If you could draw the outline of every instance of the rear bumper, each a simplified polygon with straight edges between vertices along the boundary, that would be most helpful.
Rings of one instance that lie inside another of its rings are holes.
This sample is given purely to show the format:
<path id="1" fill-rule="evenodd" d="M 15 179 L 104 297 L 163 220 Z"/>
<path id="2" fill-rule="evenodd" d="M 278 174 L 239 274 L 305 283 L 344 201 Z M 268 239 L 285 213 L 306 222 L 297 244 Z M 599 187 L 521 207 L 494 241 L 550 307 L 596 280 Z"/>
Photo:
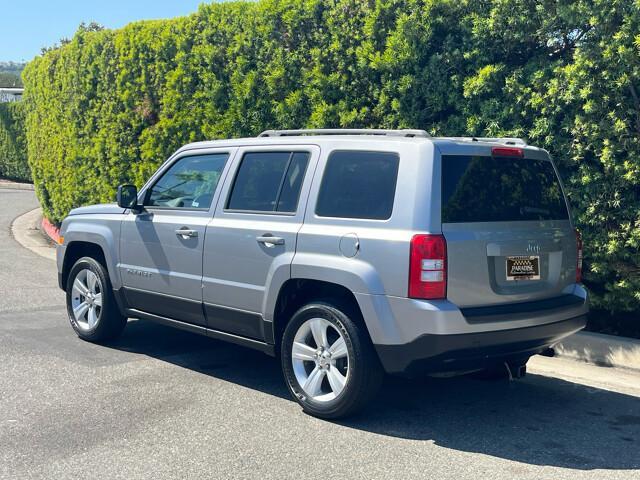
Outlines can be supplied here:
<path id="1" fill-rule="evenodd" d="M 506 361 L 517 361 L 541 352 L 557 343 L 565 337 L 585 327 L 588 310 L 587 292 L 582 285 L 574 284 L 566 289 L 558 296 L 540 300 L 473 308 L 461 308 L 446 300 L 429 301 L 387 296 L 357 296 L 371 338 L 384 368 L 388 373 L 408 375 L 476 370 L 491 367 Z"/>
<path id="2" fill-rule="evenodd" d="M 463 334 L 426 334 L 407 344 L 401 345 L 376 345 L 377 352 L 385 369 L 388 373 L 412 376 L 423 373 L 450 372 L 487 368 L 508 361 L 524 360 L 530 356 L 541 352 L 568 336 L 584 328 L 586 321 L 586 314 L 560 321 L 536 326 L 506 330 Z"/>

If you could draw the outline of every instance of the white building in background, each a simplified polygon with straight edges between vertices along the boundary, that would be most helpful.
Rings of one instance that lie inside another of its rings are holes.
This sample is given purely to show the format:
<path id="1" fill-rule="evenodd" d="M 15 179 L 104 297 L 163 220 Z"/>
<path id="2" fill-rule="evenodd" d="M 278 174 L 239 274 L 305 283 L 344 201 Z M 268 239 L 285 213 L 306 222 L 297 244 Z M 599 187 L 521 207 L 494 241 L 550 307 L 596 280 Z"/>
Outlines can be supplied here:
<path id="1" fill-rule="evenodd" d="M 21 100 L 24 90 L 23 88 L 10 88 L 0 87 L 0 102 L 9 102 Z"/>

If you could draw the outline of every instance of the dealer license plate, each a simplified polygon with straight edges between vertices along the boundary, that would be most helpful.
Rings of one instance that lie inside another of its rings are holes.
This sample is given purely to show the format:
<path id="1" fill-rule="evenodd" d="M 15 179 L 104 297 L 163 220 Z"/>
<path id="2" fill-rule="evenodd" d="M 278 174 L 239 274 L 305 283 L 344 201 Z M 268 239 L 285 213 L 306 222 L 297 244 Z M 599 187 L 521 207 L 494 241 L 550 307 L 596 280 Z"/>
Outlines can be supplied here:
<path id="1" fill-rule="evenodd" d="M 510 256 L 506 258 L 506 278 L 508 281 L 527 280 L 540 280 L 539 256 Z"/>

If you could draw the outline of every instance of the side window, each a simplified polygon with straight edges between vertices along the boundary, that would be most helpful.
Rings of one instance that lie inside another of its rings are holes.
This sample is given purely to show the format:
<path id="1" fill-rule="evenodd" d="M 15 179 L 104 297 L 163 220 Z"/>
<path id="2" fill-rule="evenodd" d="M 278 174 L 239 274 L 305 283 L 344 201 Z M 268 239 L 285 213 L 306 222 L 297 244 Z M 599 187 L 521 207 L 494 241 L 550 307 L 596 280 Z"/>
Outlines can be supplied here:
<path id="1" fill-rule="evenodd" d="M 301 188 L 310 156 L 309 152 L 251 152 L 244 155 L 238 169 L 227 205 L 227 209 L 242 211 L 279 212 L 292 213 L 296 211 Z"/>
<path id="2" fill-rule="evenodd" d="M 145 205 L 150 206 L 169 208 L 206 209 L 210 208 L 214 193 L 229 155 L 225 153 L 209 154 L 183 157 L 176 162 L 165 172 L 151 188 L 146 198 Z"/>
<path id="3" fill-rule="evenodd" d="M 396 153 L 361 151 L 333 151 L 328 158 L 317 201 L 316 212 L 317 216 L 385 220 L 390 218 L 393 208 L 399 161 L 399 157 Z"/>
<path id="4" fill-rule="evenodd" d="M 295 152 L 292 156 L 283 180 L 280 193 L 278 196 L 276 211 L 280 212 L 296 212 L 299 198 L 302 185 L 304 179 L 309 158 L 309 154 L 305 152 Z"/>

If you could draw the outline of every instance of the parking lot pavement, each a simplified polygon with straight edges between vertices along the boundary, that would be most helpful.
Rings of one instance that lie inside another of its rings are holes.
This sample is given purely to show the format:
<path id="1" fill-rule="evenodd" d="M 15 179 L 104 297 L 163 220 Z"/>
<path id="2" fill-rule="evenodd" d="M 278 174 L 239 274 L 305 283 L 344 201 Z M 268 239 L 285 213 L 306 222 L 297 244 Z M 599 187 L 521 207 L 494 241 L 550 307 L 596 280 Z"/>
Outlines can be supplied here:
<path id="1" fill-rule="evenodd" d="M 10 219 L 37 206 L 32 192 L 0 191 L 0 479 L 46 478 L 68 479 L 87 478 L 157 479 L 212 478 L 293 478 L 568 479 L 640 478 L 640 375 L 555 359 L 534 359 L 529 376 L 516 382 L 485 382 L 467 378 L 408 381 L 389 378 L 369 410 L 357 418 L 334 423 L 306 416 L 288 396 L 276 360 L 253 351 L 142 321 L 131 321 L 121 339 L 104 347 L 80 341 L 67 324 L 63 293 L 57 289 L 54 263 L 23 249 L 8 236 Z"/>

